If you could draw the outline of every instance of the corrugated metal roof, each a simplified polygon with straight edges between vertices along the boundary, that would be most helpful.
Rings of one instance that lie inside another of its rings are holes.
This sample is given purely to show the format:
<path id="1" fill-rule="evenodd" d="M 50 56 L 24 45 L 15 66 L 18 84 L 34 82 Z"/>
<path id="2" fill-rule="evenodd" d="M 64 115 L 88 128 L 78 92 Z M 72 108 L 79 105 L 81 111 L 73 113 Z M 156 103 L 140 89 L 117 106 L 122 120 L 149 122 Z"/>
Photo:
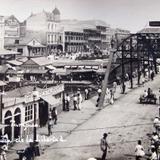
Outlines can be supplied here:
<path id="1" fill-rule="evenodd" d="M 6 62 L 10 63 L 8 64 L 12 64 L 18 66 L 19 66 L 23 64 L 24 63 L 16 60 L 11 60 Z"/>

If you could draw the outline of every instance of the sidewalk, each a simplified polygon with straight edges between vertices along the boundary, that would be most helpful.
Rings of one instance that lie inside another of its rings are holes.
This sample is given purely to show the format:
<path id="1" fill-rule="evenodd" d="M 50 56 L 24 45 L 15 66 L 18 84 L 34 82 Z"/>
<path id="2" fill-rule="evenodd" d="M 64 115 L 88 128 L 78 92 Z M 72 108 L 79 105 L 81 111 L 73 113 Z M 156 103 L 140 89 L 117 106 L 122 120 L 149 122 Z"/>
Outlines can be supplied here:
<path id="1" fill-rule="evenodd" d="M 75 110 L 77 111 L 72 110 L 73 108 L 73 106 L 69 112 L 62 112 L 58 117 L 57 125 L 54 125 L 52 129 L 53 133 L 54 134 L 49 137 L 50 139 L 54 137 L 55 137 L 58 139 L 58 143 L 62 143 L 60 142 L 66 139 L 65 138 L 71 134 L 75 129 L 84 123 L 88 120 L 98 112 L 99 112 L 98 107 L 97 109 L 96 104 L 97 96 L 95 96 L 89 100 L 83 101 L 81 111 Z M 16 155 L 16 150 L 27 148 L 25 147 L 29 145 L 26 143 L 16 143 L 10 150 L 7 155 L 7 159 L 10 160 L 17 159 L 18 157 L 17 153 Z M 41 154 L 49 147 L 57 142 L 51 140 L 48 142 L 40 142 Z M 38 136 L 42 136 L 46 138 L 48 138 L 47 133 L 48 135 L 48 130 L 47 125 L 46 127 L 40 128 L 37 130 Z M 116 100 L 117 100 L 122 97 L 126 95 L 125 94 L 121 94 L 121 91 L 120 86 L 117 86 L 117 88 L 115 96 Z M 128 82 L 127 81 L 126 88 L 126 93 L 128 93 L 132 91 Z M 134 89 L 137 88 L 136 82 L 137 84 L 137 79 L 138 78 L 134 79 Z M 105 103 L 107 101 L 104 101 L 104 104 L 105 107 L 110 104 Z M 32 134 L 31 137 L 33 137 Z M 35 158 L 38 159 L 38 158 L 39 157 Z"/>

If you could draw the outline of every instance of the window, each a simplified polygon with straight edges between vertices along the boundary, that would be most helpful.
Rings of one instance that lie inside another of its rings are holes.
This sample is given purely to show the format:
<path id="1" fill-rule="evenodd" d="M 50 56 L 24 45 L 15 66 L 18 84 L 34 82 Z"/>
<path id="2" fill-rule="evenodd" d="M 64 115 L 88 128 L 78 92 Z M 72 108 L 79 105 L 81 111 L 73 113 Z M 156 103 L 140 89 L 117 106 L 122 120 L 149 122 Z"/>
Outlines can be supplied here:
<path id="1" fill-rule="evenodd" d="M 23 48 L 19 48 L 18 47 L 17 52 L 23 53 Z"/>
<path id="2" fill-rule="evenodd" d="M 55 42 L 57 42 L 57 38 L 55 34 Z"/>
<path id="3" fill-rule="evenodd" d="M 25 107 L 25 121 L 28 121 L 33 119 L 33 105 L 29 105 Z"/>
<path id="4" fill-rule="evenodd" d="M 62 38 L 63 37 L 59 36 L 59 41 L 62 42 Z"/>
<path id="5" fill-rule="evenodd" d="M 19 44 L 19 40 L 15 40 L 15 44 Z"/>
<path id="6" fill-rule="evenodd" d="M 51 35 L 51 43 L 53 43 L 53 35 Z"/>
<path id="7" fill-rule="evenodd" d="M 48 35 L 48 40 L 47 40 L 49 44 L 50 42 L 50 35 Z"/>

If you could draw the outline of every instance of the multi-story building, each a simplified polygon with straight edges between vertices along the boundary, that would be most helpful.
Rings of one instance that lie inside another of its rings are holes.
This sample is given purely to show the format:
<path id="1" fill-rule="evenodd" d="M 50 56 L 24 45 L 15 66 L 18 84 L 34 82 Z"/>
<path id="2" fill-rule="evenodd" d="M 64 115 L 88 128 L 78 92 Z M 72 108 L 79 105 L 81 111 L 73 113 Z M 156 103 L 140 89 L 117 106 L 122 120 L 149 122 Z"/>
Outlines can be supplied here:
<path id="1" fill-rule="evenodd" d="M 5 34 L 4 29 L 4 17 L 2 16 L 0 16 L 0 49 L 3 49 L 4 47 L 4 32 Z"/>
<path id="2" fill-rule="evenodd" d="M 66 28 L 64 32 L 65 40 L 65 44 L 64 42 L 65 50 L 65 51 L 70 52 L 80 52 L 84 51 L 85 40 L 84 39 L 84 35 L 83 31 L 82 31 L 75 29 L 74 30 L 72 29 L 68 30 Z"/>
<path id="3" fill-rule="evenodd" d="M 115 36 L 117 44 L 119 43 L 128 36 L 130 35 L 130 31 L 128 30 L 117 28 L 115 30 Z"/>
<path id="4" fill-rule="evenodd" d="M 100 50 L 105 50 L 110 44 L 110 27 L 105 22 L 98 20 L 88 20 L 84 21 L 72 20 L 63 20 L 62 19 L 61 24 L 64 28 L 65 44 L 65 50 L 68 51 L 68 47 L 70 48 L 69 51 L 86 51 L 90 49 L 91 50 L 96 48 Z M 76 32 L 73 31 L 77 30 L 76 31 Z M 73 43 L 74 40 L 74 45 Z M 80 50 L 79 47 L 81 48 Z M 81 47 L 79 46 L 83 46 Z"/>
<path id="5" fill-rule="evenodd" d="M 46 33 L 46 43 L 48 50 L 48 52 L 52 52 L 50 51 L 54 49 L 56 50 L 58 49 L 63 50 L 63 28 L 60 24 L 60 11 L 56 8 L 51 12 L 41 11 L 43 12 L 35 14 L 31 14 L 30 17 L 27 18 L 26 23 L 26 30 L 38 31 L 42 31 Z"/>
<path id="6" fill-rule="evenodd" d="M 20 23 L 17 18 L 13 15 L 4 17 L 5 19 L 5 38 L 19 38 L 20 36 Z"/>

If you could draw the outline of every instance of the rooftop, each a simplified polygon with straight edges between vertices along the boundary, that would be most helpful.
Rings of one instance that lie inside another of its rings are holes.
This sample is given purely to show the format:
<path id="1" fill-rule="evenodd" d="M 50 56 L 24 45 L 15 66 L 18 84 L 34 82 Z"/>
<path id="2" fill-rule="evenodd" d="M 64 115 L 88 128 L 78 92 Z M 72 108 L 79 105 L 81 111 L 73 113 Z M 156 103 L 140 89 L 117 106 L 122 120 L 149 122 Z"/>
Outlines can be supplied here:
<path id="1" fill-rule="evenodd" d="M 35 58 L 31 58 L 32 62 L 33 61 L 37 64 L 41 66 L 43 66 L 47 65 L 52 64 L 52 61 L 45 57 L 37 57 Z"/>

